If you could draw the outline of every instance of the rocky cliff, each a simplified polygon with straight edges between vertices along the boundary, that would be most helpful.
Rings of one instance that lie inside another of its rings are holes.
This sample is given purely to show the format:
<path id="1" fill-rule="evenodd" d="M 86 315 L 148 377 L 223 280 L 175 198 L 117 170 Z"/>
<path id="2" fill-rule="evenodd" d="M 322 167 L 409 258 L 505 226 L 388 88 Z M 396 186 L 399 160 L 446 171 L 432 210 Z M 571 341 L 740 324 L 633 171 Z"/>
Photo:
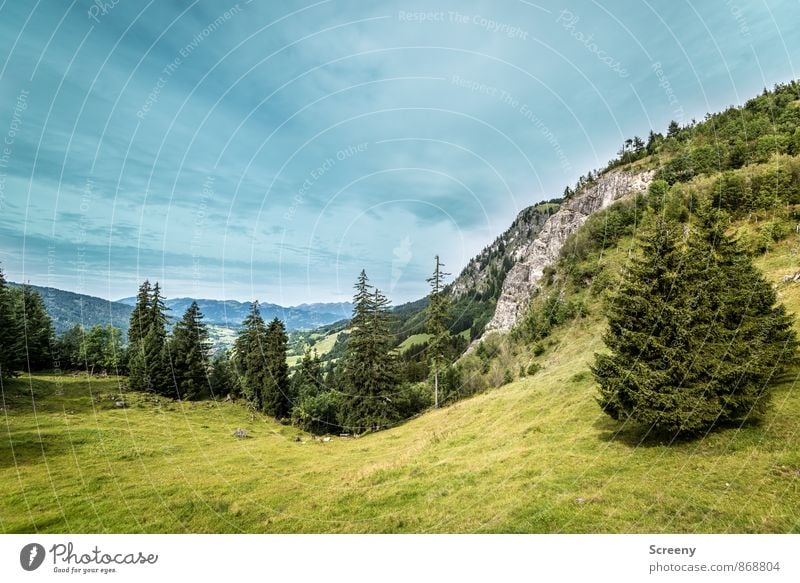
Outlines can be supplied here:
<path id="1" fill-rule="evenodd" d="M 450 287 L 453 298 L 457 300 L 466 294 L 471 293 L 491 297 L 498 295 L 507 273 L 520 258 L 521 254 L 536 237 L 549 219 L 559 208 L 558 202 L 550 201 L 525 208 L 518 215 L 510 227 L 472 259 L 453 282 Z"/>
<path id="2" fill-rule="evenodd" d="M 641 191 L 645 192 L 655 172 L 650 171 L 634 174 L 626 171 L 616 170 L 604 174 L 561 205 L 558 211 L 548 218 L 536 235 L 524 245 L 518 245 L 513 254 L 513 264 L 505 277 L 493 317 L 486 328 L 486 332 L 510 330 L 520 316 L 525 313 L 529 301 L 545 268 L 557 260 L 561 249 L 567 238 L 581 226 L 591 214 L 610 205 L 616 200 Z"/>

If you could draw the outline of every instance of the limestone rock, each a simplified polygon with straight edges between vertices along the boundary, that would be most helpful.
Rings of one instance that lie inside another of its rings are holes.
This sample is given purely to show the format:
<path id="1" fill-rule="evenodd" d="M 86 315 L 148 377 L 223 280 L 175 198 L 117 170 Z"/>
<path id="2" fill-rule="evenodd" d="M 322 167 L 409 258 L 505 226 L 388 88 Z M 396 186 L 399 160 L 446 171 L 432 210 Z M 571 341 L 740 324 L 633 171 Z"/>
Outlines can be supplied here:
<path id="1" fill-rule="evenodd" d="M 646 191 L 655 174 L 652 170 L 635 174 L 621 170 L 615 170 L 600 176 L 595 183 L 587 187 L 562 204 L 558 211 L 548 218 L 536 236 L 526 245 L 518 248 L 516 260 L 505 278 L 494 316 L 486 328 L 486 332 L 510 330 L 527 308 L 531 296 L 536 289 L 545 268 L 555 262 L 566 239 L 580 227 L 592 213 L 607 207 L 617 200 L 639 192 Z"/>

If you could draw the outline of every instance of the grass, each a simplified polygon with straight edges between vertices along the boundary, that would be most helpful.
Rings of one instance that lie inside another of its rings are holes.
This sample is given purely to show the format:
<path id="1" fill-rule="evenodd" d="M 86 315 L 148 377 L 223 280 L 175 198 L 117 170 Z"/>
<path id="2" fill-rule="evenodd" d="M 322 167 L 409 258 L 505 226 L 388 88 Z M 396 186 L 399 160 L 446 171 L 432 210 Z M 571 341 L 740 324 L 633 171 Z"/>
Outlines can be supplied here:
<path id="1" fill-rule="evenodd" d="M 329 443 L 255 415 L 235 403 L 182 404 L 135 393 L 122 393 L 120 380 L 42 375 L 17 379 L 5 385 L 0 461 L 0 529 L 4 532 L 729 532 L 800 532 L 800 394 L 791 383 L 777 387 L 772 410 L 763 422 L 716 432 L 701 440 L 676 444 L 638 443 L 638 438 L 604 416 L 595 403 L 591 375 L 585 374 L 592 353 L 600 348 L 601 319 L 591 317 L 554 335 L 555 347 L 545 355 L 541 373 L 431 413 L 387 431 L 354 439 L 333 437 Z M 247 438 L 238 440 L 231 435 L 238 426 L 248 430 Z M 126 409 L 114 406 L 121 394 L 127 402 Z"/>
<path id="2" fill-rule="evenodd" d="M 397 346 L 395 350 L 400 353 L 402 353 L 408 350 L 414 345 L 420 345 L 426 343 L 430 339 L 431 335 L 427 333 L 418 333 L 410 336 Z"/>
<path id="3" fill-rule="evenodd" d="M 291 368 L 297 365 L 301 362 L 305 352 L 305 350 L 310 348 L 312 352 L 316 350 L 317 355 L 321 357 L 329 353 L 333 348 L 338 337 L 343 331 L 338 331 L 327 336 L 315 335 L 315 340 L 317 340 L 313 346 L 305 345 L 302 350 L 301 354 L 290 354 L 287 358 L 287 362 Z"/>
<path id="4" fill-rule="evenodd" d="M 642 441 L 638 434 L 604 416 L 594 400 L 595 390 L 588 368 L 594 352 L 602 350 L 600 309 L 592 309 L 589 316 L 557 329 L 547 341 L 547 351 L 535 360 L 543 366 L 536 374 L 422 416 L 390 430 L 356 439 L 333 437 L 327 442 L 253 414 L 239 404 L 226 402 L 178 403 L 124 390 L 123 379 L 41 375 L 16 379 L 3 385 L 0 420 L 0 532 L 575 532 L 800 533 L 800 392 L 793 379 L 775 387 L 772 407 L 762 421 L 714 431 L 700 440 L 672 443 Z M 800 314 L 800 283 L 782 283 L 783 276 L 797 272 L 798 237 L 793 235 L 756 260 L 791 313 Z M 620 243 L 619 252 L 606 254 L 604 261 L 618 262 L 626 246 Z M 247 439 L 235 439 L 232 434 L 239 427 L 247 429 Z M 127 407 L 115 407 L 121 397 Z"/>

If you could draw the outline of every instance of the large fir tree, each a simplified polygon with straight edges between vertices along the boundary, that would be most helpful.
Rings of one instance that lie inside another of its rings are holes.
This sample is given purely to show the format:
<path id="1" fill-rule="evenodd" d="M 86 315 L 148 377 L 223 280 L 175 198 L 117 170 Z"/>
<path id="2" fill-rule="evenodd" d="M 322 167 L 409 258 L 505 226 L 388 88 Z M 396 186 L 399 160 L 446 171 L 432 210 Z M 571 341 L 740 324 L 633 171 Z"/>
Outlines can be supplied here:
<path id="1" fill-rule="evenodd" d="M 129 372 L 129 385 L 136 390 L 150 390 L 150 384 L 147 374 L 145 355 L 144 339 L 150 330 L 152 320 L 150 316 L 150 302 L 152 290 L 149 280 L 145 280 L 140 286 L 137 295 L 136 303 L 131 314 L 128 336 Z"/>
<path id="2" fill-rule="evenodd" d="M 16 345 L 14 337 L 14 330 L 15 326 L 11 298 L 2 269 L 0 269 L 0 376 L 10 377 L 14 374 L 17 362 Z"/>
<path id="3" fill-rule="evenodd" d="M 362 270 L 355 285 L 354 309 L 345 358 L 342 383 L 344 387 L 341 416 L 342 424 L 351 431 L 359 432 L 386 427 L 396 419 L 392 398 L 397 382 L 396 362 L 392 353 L 387 311 L 388 299 L 377 289 L 370 285 L 366 273 Z"/>
<path id="4" fill-rule="evenodd" d="M 794 356 L 797 342 L 784 308 L 776 303 L 776 293 L 726 233 L 712 212 L 682 239 L 675 226 L 662 221 L 642 240 L 642 255 L 631 262 L 608 306 L 609 327 L 603 338 L 611 354 L 597 354 L 593 372 L 600 386 L 599 401 L 605 412 L 617 420 L 630 421 L 659 432 L 698 434 L 718 424 L 750 417 L 758 417 L 768 402 L 770 384 Z"/>
<path id="5" fill-rule="evenodd" d="M 208 395 L 209 391 L 209 373 L 211 345 L 207 328 L 203 321 L 203 316 L 196 302 L 192 301 L 181 319 L 175 325 L 170 342 L 170 352 L 173 376 L 179 397 L 183 399 L 198 399 Z"/>
<path id="6" fill-rule="evenodd" d="M 170 369 L 167 345 L 167 309 L 158 282 L 151 287 L 147 280 L 140 287 L 137 296 L 137 301 L 131 316 L 129 335 L 130 353 L 129 372 L 129 383 L 133 389 L 145 390 L 168 396 L 177 396 Z"/>
<path id="7" fill-rule="evenodd" d="M 289 416 L 293 405 L 293 399 L 290 393 L 290 386 L 287 359 L 287 347 L 288 339 L 283 322 L 275 317 L 270 323 L 267 329 L 264 355 L 268 372 L 266 384 L 262 387 L 263 393 L 262 407 L 264 413 L 280 419 Z"/>
<path id="8" fill-rule="evenodd" d="M 52 322 L 46 310 L 42 296 L 27 285 L 10 290 L 12 309 L 12 335 L 11 342 L 12 352 L 16 361 L 15 366 L 19 369 L 34 371 L 53 367 L 52 349 L 55 343 L 55 334 Z"/>
<path id="9" fill-rule="evenodd" d="M 448 326 L 451 305 L 449 296 L 444 291 L 444 279 L 448 274 L 443 271 L 444 266 L 440 261 L 440 257 L 435 255 L 435 268 L 431 277 L 426 280 L 429 284 L 431 289 L 428 299 L 426 328 L 430 336 L 428 344 L 428 356 L 434 381 L 434 407 L 438 408 L 440 401 L 439 381 L 441 372 L 447 361 L 447 354 L 451 345 L 451 337 Z"/>
<path id="10" fill-rule="evenodd" d="M 149 330 L 151 322 L 150 313 L 150 305 L 152 290 L 149 280 L 145 280 L 139 287 L 134 308 L 131 314 L 129 322 L 128 338 L 129 344 L 132 346 L 144 338 Z"/>
<path id="11" fill-rule="evenodd" d="M 151 389 L 155 392 L 166 396 L 177 397 L 177 395 L 171 373 L 167 342 L 168 309 L 164 302 L 164 298 L 161 294 L 158 282 L 153 285 L 150 303 L 150 327 L 143 341 L 146 366 Z"/>
<path id="12" fill-rule="evenodd" d="M 240 385 L 242 394 L 255 410 L 262 411 L 264 403 L 263 392 L 268 382 L 270 372 L 266 358 L 267 336 L 267 327 L 260 313 L 258 302 L 254 301 L 251 306 L 250 312 L 243 322 L 234 345 L 234 356 L 233 363 L 241 381 Z"/>

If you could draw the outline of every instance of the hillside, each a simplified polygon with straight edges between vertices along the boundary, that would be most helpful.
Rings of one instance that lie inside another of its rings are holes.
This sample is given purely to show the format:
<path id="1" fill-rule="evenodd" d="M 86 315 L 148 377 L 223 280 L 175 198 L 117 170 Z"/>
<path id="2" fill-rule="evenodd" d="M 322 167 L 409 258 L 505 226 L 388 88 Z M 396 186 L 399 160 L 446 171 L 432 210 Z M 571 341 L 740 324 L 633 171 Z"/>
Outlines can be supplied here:
<path id="1" fill-rule="evenodd" d="M 252 412 L 240 403 L 225 401 L 180 402 L 126 390 L 125 379 L 36 375 L 8 381 L 3 388 L 3 408 L 9 447 L 0 450 L 0 528 L 5 532 L 569 532 L 800 533 L 800 393 L 796 386 L 800 364 L 771 381 L 772 403 L 763 418 L 727 423 L 695 439 L 668 439 L 610 419 L 597 405 L 597 387 L 589 368 L 596 353 L 604 351 L 605 307 L 631 257 L 640 252 L 639 233 L 663 216 L 686 236 L 696 225 L 696 210 L 713 207 L 725 220 L 725 228 L 775 288 L 800 332 L 800 129 L 800 85 L 790 84 L 687 128 L 671 127 L 666 137 L 656 133 L 637 151 L 623 151 L 621 157 L 568 192 L 556 211 L 534 219 L 538 230 L 490 248 L 484 268 L 504 262 L 508 268 L 498 303 L 508 302 L 510 321 L 485 335 L 455 364 L 461 381 L 440 410 L 429 410 L 389 429 L 355 438 L 333 435 L 324 440 Z M 426 338 L 419 333 L 424 301 L 396 308 L 399 351 L 413 352 Z M 296 352 L 313 343 L 329 354 L 340 354 L 346 323 L 297 336 Z M 469 286 L 488 280 L 473 274 L 463 297 L 484 308 L 496 300 Z M 246 439 L 232 437 L 237 427 L 247 430 Z M 474 339 L 475 326 L 462 329 Z"/>
<path id="2" fill-rule="evenodd" d="M 105 325 L 110 324 L 119 328 L 127 335 L 132 307 L 124 303 L 107 300 L 89 295 L 76 293 L 55 288 L 29 285 L 42 296 L 47 311 L 52 320 L 56 333 L 60 334 L 79 323 L 88 329 L 96 325 Z M 10 286 L 18 287 L 22 284 L 9 282 Z"/>
<path id="3" fill-rule="evenodd" d="M 128 409 L 115 409 L 112 396 L 120 393 L 115 379 L 34 377 L 31 387 L 21 378 L 8 386 L 4 403 L 9 447 L 0 449 L 0 529 L 4 532 L 546 532 L 800 532 L 800 440 L 796 420 L 800 414 L 800 394 L 791 383 L 777 388 L 774 406 L 763 423 L 716 432 L 697 442 L 639 444 L 636 434 L 619 433 L 619 426 L 602 414 L 594 400 L 595 389 L 586 368 L 594 351 L 600 349 L 601 319 L 593 315 L 553 334 L 539 373 L 423 416 L 396 428 L 357 439 L 332 438 L 329 443 L 249 413 L 243 406 L 227 403 L 180 404 L 127 393 Z M 773 280 L 785 274 L 790 260 L 785 248 L 770 273 Z M 783 300 L 800 309 L 800 284 L 784 289 Z M 248 430 L 247 440 L 231 437 L 237 426 Z M 31 407 L 31 389 L 38 405 L 35 417 Z M 63 396 L 55 395 L 59 383 L 66 390 Z"/>

